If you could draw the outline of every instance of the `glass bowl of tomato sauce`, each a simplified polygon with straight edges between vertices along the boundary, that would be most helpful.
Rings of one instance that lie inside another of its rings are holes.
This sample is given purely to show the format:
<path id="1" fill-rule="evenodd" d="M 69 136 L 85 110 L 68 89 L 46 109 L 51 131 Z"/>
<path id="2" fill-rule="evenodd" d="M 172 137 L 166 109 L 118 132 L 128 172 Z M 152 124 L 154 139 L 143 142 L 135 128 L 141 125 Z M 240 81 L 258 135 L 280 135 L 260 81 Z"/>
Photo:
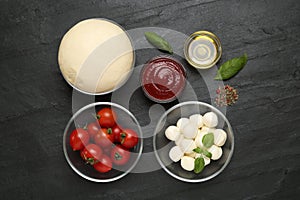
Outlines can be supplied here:
<path id="1" fill-rule="evenodd" d="M 148 61 L 143 67 L 141 74 L 141 85 L 145 95 L 150 99 L 158 103 L 167 103 L 172 101 L 176 99 L 181 93 L 185 87 L 186 83 L 186 71 L 183 65 L 176 59 L 170 56 L 157 56 Z"/>
<path id="2" fill-rule="evenodd" d="M 64 131 L 63 142 L 63 151 L 67 162 L 74 171 L 80 176 L 88 180 L 95 182 L 109 182 L 117 180 L 128 174 L 135 166 L 141 156 L 143 145 L 143 138 L 141 128 L 137 120 L 131 112 L 125 108 L 117 104 L 109 102 L 96 102 L 88 105 L 80 109 L 70 119 Z"/>

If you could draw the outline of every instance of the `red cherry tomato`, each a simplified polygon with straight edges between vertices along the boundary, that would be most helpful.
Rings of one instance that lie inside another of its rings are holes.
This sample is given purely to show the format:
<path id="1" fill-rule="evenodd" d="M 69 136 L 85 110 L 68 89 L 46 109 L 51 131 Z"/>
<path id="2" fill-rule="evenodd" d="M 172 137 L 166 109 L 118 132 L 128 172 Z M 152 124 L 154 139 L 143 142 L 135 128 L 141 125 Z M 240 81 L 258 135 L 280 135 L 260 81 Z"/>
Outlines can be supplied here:
<path id="1" fill-rule="evenodd" d="M 121 145 L 128 149 L 132 148 L 137 145 L 138 141 L 138 136 L 136 132 L 134 130 L 130 129 L 125 129 L 120 135 L 120 141 Z"/>
<path id="2" fill-rule="evenodd" d="M 122 147 L 123 146 L 118 145 L 114 147 L 111 152 L 111 156 L 112 162 L 116 165 L 123 165 L 127 163 L 129 161 L 130 157 L 130 152 Z"/>
<path id="3" fill-rule="evenodd" d="M 95 122 L 88 124 L 87 129 L 88 132 L 90 136 L 90 138 L 94 138 L 94 137 L 99 130 L 100 130 L 100 126 L 97 120 L 96 122 Z"/>
<path id="4" fill-rule="evenodd" d="M 111 128 L 107 129 L 105 128 L 101 128 L 98 132 L 94 137 L 94 142 L 100 146 L 101 147 L 106 148 L 112 145 L 114 141 L 114 139 Z"/>
<path id="5" fill-rule="evenodd" d="M 115 144 L 112 144 L 104 148 L 103 149 L 103 150 L 106 155 L 110 155 L 112 150 L 115 146 Z"/>
<path id="6" fill-rule="evenodd" d="M 104 108 L 99 111 L 98 110 L 97 117 L 101 127 L 104 128 L 109 128 L 114 126 L 116 122 L 117 118 L 117 116 L 115 112 L 110 108 Z"/>
<path id="7" fill-rule="evenodd" d="M 82 150 L 81 150 L 80 154 L 83 159 L 84 160 L 88 163 L 92 165 L 96 163 L 101 158 L 102 154 L 103 153 L 101 148 L 95 144 L 89 144 Z"/>
<path id="8" fill-rule="evenodd" d="M 114 137 L 114 142 L 119 143 L 120 143 L 120 139 L 121 135 L 120 135 L 122 132 L 122 128 L 121 130 L 120 126 L 116 125 L 112 128 L 112 132 Z"/>
<path id="9" fill-rule="evenodd" d="M 70 138 L 70 144 L 71 148 L 75 151 L 77 150 L 81 150 L 88 144 L 89 140 L 89 136 L 88 132 L 81 128 L 77 128 L 71 133 Z"/>
<path id="10" fill-rule="evenodd" d="M 111 170 L 112 168 L 112 162 L 111 160 L 107 155 L 103 154 L 99 160 L 99 162 L 98 162 L 93 165 L 94 169 L 102 173 L 105 173 Z"/>

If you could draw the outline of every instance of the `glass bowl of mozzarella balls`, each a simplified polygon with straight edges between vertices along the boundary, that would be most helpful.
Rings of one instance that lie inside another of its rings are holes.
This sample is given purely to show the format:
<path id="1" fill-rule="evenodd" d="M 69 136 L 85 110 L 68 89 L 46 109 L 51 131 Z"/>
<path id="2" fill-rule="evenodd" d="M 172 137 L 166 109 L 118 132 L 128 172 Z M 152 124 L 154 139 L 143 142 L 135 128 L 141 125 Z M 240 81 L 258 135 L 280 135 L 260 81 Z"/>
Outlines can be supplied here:
<path id="1" fill-rule="evenodd" d="M 167 110 L 159 120 L 155 130 L 154 141 L 153 140 L 155 154 L 159 163 L 165 171 L 176 179 L 187 182 L 203 182 L 213 178 L 222 172 L 229 163 L 233 153 L 234 147 L 234 135 L 230 124 L 225 115 L 216 108 L 206 103 L 195 101 L 186 102 L 180 103 Z"/>

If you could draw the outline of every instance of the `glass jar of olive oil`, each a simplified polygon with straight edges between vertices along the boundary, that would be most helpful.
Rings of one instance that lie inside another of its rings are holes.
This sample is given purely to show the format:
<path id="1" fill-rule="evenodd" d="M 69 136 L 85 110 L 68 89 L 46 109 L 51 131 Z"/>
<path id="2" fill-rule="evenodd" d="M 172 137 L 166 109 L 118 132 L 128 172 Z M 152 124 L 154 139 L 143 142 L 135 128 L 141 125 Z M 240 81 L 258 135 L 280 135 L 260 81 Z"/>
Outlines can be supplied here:
<path id="1" fill-rule="evenodd" d="M 219 38 L 214 34 L 210 32 L 206 31 L 198 31 L 189 36 L 189 37 L 186 41 L 184 47 L 184 52 L 186 60 L 190 63 L 193 67 L 201 69 L 207 69 L 213 66 L 217 63 L 221 56 L 222 52 L 221 44 Z"/>

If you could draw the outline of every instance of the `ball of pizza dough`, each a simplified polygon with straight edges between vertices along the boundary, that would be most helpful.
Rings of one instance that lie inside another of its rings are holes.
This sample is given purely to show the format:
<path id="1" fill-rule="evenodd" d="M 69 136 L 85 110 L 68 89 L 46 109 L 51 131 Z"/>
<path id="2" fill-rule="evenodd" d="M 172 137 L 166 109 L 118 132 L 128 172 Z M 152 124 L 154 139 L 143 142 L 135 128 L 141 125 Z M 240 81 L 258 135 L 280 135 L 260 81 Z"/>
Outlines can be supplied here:
<path id="1" fill-rule="evenodd" d="M 134 59 L 134 53 L 132 44 L 126 32 L 116 24 L 108 20 L 102 19 L 88 19 L 75 24 L 62 38 L 58 53 L 58 61 L 60 69 L 66 81 L 75 87 L 85 92 L 92 93 L 105 93 L 121 86 L 128 78 L 133 67 Z"/>

